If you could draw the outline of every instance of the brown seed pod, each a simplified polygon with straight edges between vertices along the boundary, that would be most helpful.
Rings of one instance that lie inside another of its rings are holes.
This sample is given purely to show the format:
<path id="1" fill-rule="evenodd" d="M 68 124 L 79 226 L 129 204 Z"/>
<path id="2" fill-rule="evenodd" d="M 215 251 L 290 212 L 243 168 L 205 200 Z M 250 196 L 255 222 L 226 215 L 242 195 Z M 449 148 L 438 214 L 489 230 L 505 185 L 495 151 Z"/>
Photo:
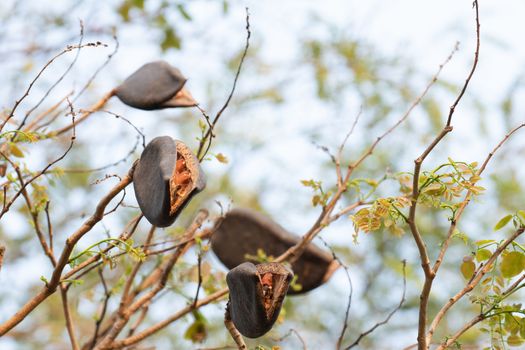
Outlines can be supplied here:
<path id="1" fill-rule="evenodd" d="M 264 263 L 256 265 L 246 262 L 234 268 L 227 274 L 226 279 L 230 294 L 230 298 L 228 305 L 229 316 L 233 322 L 238 331 L 243 335 L 250 338 L 256 338 L 262 336 L 270 330 L 275 322 L 280 312 L 281 307 L 293 276 L 293 272 L 288 268 L 281 264 L 277 263 Z"/>
<path id="2" fill-rule="evenodd" d="M 187 79 L 183 76 L 179 70 L 164 61 L 155 61 L 144 65 L 127 78 L 122 84 L 115 89 L 115 95 L 124 103 L 132 107 L 147 110 L 151 110 L 178 107 L 190 107 L 198 104 L 184 87 Z"/>
<path id="3" fill-rule="evenodd" d="M 219 259 L 227 268 L 231 269 L 245 261 L 257 262 L 255 258 L 261 249 L 266 255 L 276 257 L 282 254 L 289 248 L 300 241 L 300 237 L 290 233 L 267 217 L 253 210 L 236 208 L 230 211 L 220 223 L 211 239 L 212 249 Z M 329 253 L 310 243 L 299 259 L 292 264 L 292 268 L 297 278 L 297 284 L 301 285 L 301 290 L 290 289 L 287 294 L 300 294 L 310 291 L 326 282 L 340 265 Z"/>
<path id="4" fill-rule="evenodd" d="M 146 146 L 135 169 L 133 177 L 135 194 L 140 208 L 147 220 L 152 224 L 159 227 L 166 227 L 171 225 L 182 210 L 189 202 L 193 196 L 204 189 L 206 182 L 204 174 L 197 159 L 191 151 L 183 142 L 175 140 L 168 136 L 162 136 L 154 139 Z"/>

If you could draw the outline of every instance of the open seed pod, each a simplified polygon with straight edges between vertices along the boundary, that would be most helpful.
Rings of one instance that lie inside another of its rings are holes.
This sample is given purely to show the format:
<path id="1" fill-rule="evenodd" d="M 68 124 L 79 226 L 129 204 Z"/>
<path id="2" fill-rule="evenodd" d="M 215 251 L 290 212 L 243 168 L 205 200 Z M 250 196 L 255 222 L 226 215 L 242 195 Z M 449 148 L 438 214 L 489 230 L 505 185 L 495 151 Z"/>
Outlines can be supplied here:
<path id="1" fill-rule="evenodd" d="M 204 189 L 206 183 L 205 176 L 196 157 L 184 143 L 167 136 L 162 136 L 154 139 L 146 146 L 136 167 L 133 176 L 134 189 L 138 204 L 143 214 L 150 223 L 159 227 L 166 227 L 171 225 L 182 210 L 195 194 Z"/>
<path id="2" fill-rule="evenodd" d="M 212 249 L 219 259 L 227 268 L 231 269 L 245 261 L 257 262 L 255 258 L 258 254 L 258 250 L 262 250 L 266 255 L 276 257 L 282 254 L 289 248 L 300 241 L 300 237 L 290 233 L 269 218 L 253 210 L 237 208 L 230 211 L 220 223 L 211 239 Z M 325 283 L 340 265 L 329 253 L 310 243 L 299 259 L 292 264 L 292 268 L 297 278 L 297 283 L 303 287 L 299 290 L 290 289 L 288 294 L 301 294 L 309 291 Z"/>
<path id="3" fill-rule="evenodd" d="M 115 89 L 115 95 L 124 103 L 130 106 L 141 109 L 149 110 L 178 107 L 190 107 L 198 104 L 184 87 L 187 79 L 183 76 L 179 70 L 164 61 L 155 61 L 144 65 L 127 78 L 122 84 Z"/>
<path id="4" fill-rule="evenodd" d="M 264 263 L 256 265 L 246 262 L 234 268 L 227 274 L 226 279 L 230 294 L 230 298 L 228 306 L 231 319 L 239 332 L 243 335 L 250 338 L 256 338 L 262 336 L 270 330 L 278 317 L 284 298 L 288 290 L 293 274 L 291 270 L 283 265 L 278 263 Z"/>

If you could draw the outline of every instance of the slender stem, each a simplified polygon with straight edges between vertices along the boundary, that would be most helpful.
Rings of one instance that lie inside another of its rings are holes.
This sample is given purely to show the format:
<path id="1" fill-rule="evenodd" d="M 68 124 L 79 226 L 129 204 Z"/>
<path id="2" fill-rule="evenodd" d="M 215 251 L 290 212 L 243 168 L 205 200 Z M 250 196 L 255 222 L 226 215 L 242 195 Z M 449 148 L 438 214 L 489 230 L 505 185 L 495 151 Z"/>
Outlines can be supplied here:
<path id="1" fill-rule="evenodd" d="M 63 285 L 61 285 L 60 288 L 62 304 L 65 318 L 66 322 L 66 326 L 70 340 L 71 344 L 73 350 L 78 350 L 79 348 L 78 342 L 77 342 L 72 318 L 68 302 L 67 292 L 68 292 L 67 288 Z"/>
<path id="2" fill-rule="evenodd" d="M 231 336 L 237 345 L 238 349 L 241 350 L 247 350 L 247 347 L 242 336 L 235 326 L 232 320 L 231 319 L 229 307 L 229 301 L 228 303 L 225 312 L 224 323 Z"/>
<path id="3" fill-rule="evenodd" d="M 195 305 L 191 304 L 180 310 L 178 312 L 164 320 L 130 337 L 121 340 L 115 341 L 111 344 L 111 349 L 118 349 L 135 344 L 139 342 L 164 328 L 173 322 L 179 319 L 194 310 L 217 300 L 218 300 L 228 294 L 228 289 L 224 288 L 212 294 L 205 298 L 199 300 Z"/>
<path id="4" fill-rule="evenodd" d="M 102 97 L 102 98 L 87 110 L 84 110 L 76 122 L 77 125 L 81 123 L 87 119 L 91 115 L 104 107 L 111 97 L 115 96 L 115 89 L 113 89 Z M 59 136 L 65 133 L 71 129 L 73 125 L 68 125 L 64 127 L 54 131 L 52 131 L 47 135 L 52 136 Z"/>
<path id="5" fill-rule="evenodd" d="M 452 306 L 466 294 L 473 290 L 479 283 L 483 277 L 489 270 L 493 268 L 493 264 L 495 261 L 507 247 L 513 241 L 524 232 L 525 228 L 519 228 L 496 249 L 492 255 L 486 262 L 484 266 L 478 271 L 474 275 L 466 286 L 447 301 L 447 303 L 439 310 L 431 324 L 427 336 L 427 340 L 429 343 L 435 330 L 445 315 Z"/>
<path id="6" fill-rule="evenodd" d="M 0 335 L 1 337 L 27 317 L 26 316 L 51 295 L 55 292 L 60 282 L 62 273 L 77 242 L 99 222 L 103 217 L 104 210 L 111 200 L 127 186 L 131 183 L 134 166 L 129 173 L 104 197 L 101 200 L 98 204 L 93 215 L 84 222 L 80 228 L 67 238 L 65 245 L 56 266 L 48 283 L 32 298 L 19 310 L 11 317 L 2 324 L 0 324 Z"/>

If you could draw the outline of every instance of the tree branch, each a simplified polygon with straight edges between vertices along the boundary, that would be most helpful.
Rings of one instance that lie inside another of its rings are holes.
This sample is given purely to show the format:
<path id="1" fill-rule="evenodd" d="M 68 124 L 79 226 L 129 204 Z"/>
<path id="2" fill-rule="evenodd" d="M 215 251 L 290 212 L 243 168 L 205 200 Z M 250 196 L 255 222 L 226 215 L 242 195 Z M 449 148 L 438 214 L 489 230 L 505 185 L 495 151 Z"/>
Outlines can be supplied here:
<path id="1" fill-rule="evenodd" d="M 85 221 L 81 227 L 76 231 L 66 240 L 65 245 L 49 282 L 14 315 L 2 324 L 0 326 L 0 336 L 2 336 L 18 324 L 31 312 L 46 299 L 55 292 L 61 280 L 62 272 L 69 260 L 71 254 L 76 243 L 100 221 L 103 217 L 104 210 L 111 200 L 127 186 L 131 183 L 134 165 L 127 175 L 104 197 L 101 200 L 98 204 L 93 215 Z"/>
<path id="2" fill-rule="evenodd" d="M 483 277 L 494 266 L 492 266 L 495 261 L 506 248 L 510 244 L 519 236 L 524 232 L 525 228 L 524 227 L 518 229 L 497 248 L 492 255 L 486 262 L 484 266 L 478 271 L 474 275 L 466 286 L 456 294 L 448 300 L 448 302 L 439 310 L 431 324 L 428 332 L 426 336 L 428 342 L 430 342 L 435 330 L 445 315 L 452 306 L 466 294 L 473 290 L 479 283 Z"/>
<path id="3" fill-rule="evenodd" d="M 379 327 L 388 323 L 393 315 L 399 310 L 400 310 L 406 300 L 406 262 L 407 261 L 403 260 L 403 291 L 401 299 L 397 307 L 393 309 L 383 321 L 377 323 L 365 332 L 361 333 L 355 341 L 344 349 L 348 350 L 358 345 L 361 340 L 368 335 L 373 332 Z"/>

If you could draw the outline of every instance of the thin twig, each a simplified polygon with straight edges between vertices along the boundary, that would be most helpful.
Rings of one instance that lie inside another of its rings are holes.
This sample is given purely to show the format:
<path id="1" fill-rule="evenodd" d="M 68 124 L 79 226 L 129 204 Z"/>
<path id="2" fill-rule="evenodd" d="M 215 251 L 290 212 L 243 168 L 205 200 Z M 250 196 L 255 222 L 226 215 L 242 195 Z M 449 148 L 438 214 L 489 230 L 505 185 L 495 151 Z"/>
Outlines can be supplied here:
<path id="1" fill-rule="evenodd" d="M 236 343 L 239 350 L 247 350 L 247 347 L 241 334 L 237 329 L 231 319 L 229 307 L 230 303 L 228 302 L 226 307 L 224 319 L 224 323 L 226 328 L 229 332 L 232 338 L 235 342 Z"/>
<path id="2" fill-rule="evenodd" d="M 42 249 L 46 255 L 50 260 L 53 266 L 56 266 L 56 260 L 54 256 L 45 239 L 44 235 L 42 231 L 38 217 L 39 212 L 33 207 L 31 199 L 27 192 L 24 179 L 22 174 L 18 165 L 13 162 L 7 155 L 0 151 L 0 155 L 2 155 L 15 171 L 17 175 L 23 197 L 25 201 L 27 209 L 30 214 L 32 220 L 32 224 L 37 235 L 39 241 L 41 245 Z"/>
<path id="3" fill-rule="evenodd" d="M 463 214 L 466 207 L 470 202 L 470 199 L 472 195 L 472 191 L 469 190 L 465 196 L 452 221 L 449 228 L 446 239 L 443 243 L 437 258 L 434 264 L 433 269 L 434 273 L 437 273 L 438 269 L 440 268 L 456 227 Z M 525 122 L 517 126 L 507 133 L 503 139 L 492 149 L 475 175 L 479 176 L 483 173 L 490 161 L 499 149 L 509 140 L 512 135 L 525 126 Z M 431 339 L 439 322 L 444 315 L 437 314 L 431 324 L 427 333 L 427 338 Z"/>
<path id="4" fill-rule="evenodd" d="M 336 169 L 337 180 L 338 186 L 343 186 L 341 168 L 342 154 L 345 146 L 348 140 L 353 133 L 356 126 L 362 114 L 363 110 L 362 105 L 359 110 L 359 111 L 355 117 L 352 125 L 349 131 L 346 135 L 339 147 L 335 163 Z"/>
<path id="5" fill-rule="evenodd" d="M 470 72 L 464 84 L 462 89 L 450 109 L 446 124 L 442 130 L 420 156 L 415 160 L 413 180 L 413 187 L 408 222 L 412 235 L 419 251 L 421 263 L 425 276 L 425 281 L 420 296 L 418 328 L 418 334 L 417 338 L 418 344 L 418 350 L 427 350 L 432 337 L 427 336 L 427 311 L 429 297 L 433 282 L 437 271 L 430 266 L 430 262 L 425 244 L 415 222 L 417 203 L 419 195 L 419 177 L 422 165 L 426 158 L 446 135 L 453 130 L 451 123 L 455 109 L 462 98 L 474 73 L 478 63 L 480 43 L 479 20 L 478 1 L 474 0 L 476 28 L 476 39 L 477 43 L 474 55 L 474 61 Z"/>
<path id="6" fill-rule="evenodd" d="M 199 300 L 194 307 L 192 303 L 176 313 L 164 320 L 130 337 L 120 340 L 114 341 L 111 345 L 111 349 L 119 349 L 131 345 L 135 344 L 157 332 L 186 315 L 195 309 L 216 301 L 228 294 L 228 290 L 229 289 L 225 288 L 211 294 L 207 297 Z"/>
<path id="7" fill-rule="evenodd" d="M 221 116 L 228 106 L 234 94 L 241 71 L 243 63 L 247 55 L 248 50 L 249 46 L 249 41 L 251 36 L 250 25 L 250 17 L 249 12 L 247 7 L 246 9 L 246 34 L 247 32 L 245 47 L 238 66 L 233 83 L 232 88 L 222 108 L 218 111 L 213 120 L 209 126 L 204 136 L 201 140 L 198 149 L 197 153 L 197 158 L 201 161 L 204 159 L 210 148 L 212 140 L 214 136 L 214 129 Z M 199 109 L 203 114 L 209 125 L 209 117 L 200 107 Z"/>
<path id="8" fill-rule="evenodd" d="M 17 130 L 22 130 L 27 121 L 29 117 L 46 99 L 52 91 L 65 77 L 70 71 L 76 63 L 80 55 L 81 50 L 84 37 L 84 25 L 82 20 L 80 20 L 79 23 L 80 28 L 79 41 L 77 45 L 79 48 L 76 53 L 75 56 L 64 72 L 62 74 L 49 88 L 39 101 L 30 109 L 26 112 L 25 116 L 22 121 L 17 128 Z"/>
<path id="9" fill-rule="evenodd" d="M 103 108 L 109 100 L 109 99 L 115 95 L 115 90 L 113 89 L 106 94 L 97 102 L 87 110 L 83 111 L 80 116 L 77 120 L 77 125 L 81 123 L 87 119 L 91 115 L 97 111 Z M 59 136 L 68 131 L 72 128 L 71 124 L 57 130 L 49 132 L 47 136 Z"/>
<path id="10" fill-rule="evenodd" d="M 381 135 L 378 137 L 376 139 L 357 161 L 349 165 L 349 170 L 358 167 L 367 157 L 371 155 L 378 144 L 383 139 L 391 133 L 405 121 L 407 120 L 414 108 L 418 106 L 422 100 L 427 94 L 430 89 L 438 79 L 439 76 L 442 70 L 445 66 L 452 58 L 458 49 L 458 43 L 456 43 L 453 49 L 449 55 L 442 64 L 440 64 L 439 68 L 425 88 L 421 94 L 415 99 L 407 110 L 400 119 Z"/>
<path id="11" fill-rule="evenodd" d="M 336 349 L 340 349 L 342 345 L 342 342 L 348 326 L 349 315 L 351 307 L 353 294 L 353 286 L 351 277 L 349 271 L 348 267 L 336 254 L 333 248 L 319 235 L 318 238 L 330 251 L 334 260 L 338 262 L 340 266 L 342 266 L 345 272 L 349 286 L 349 290 L 348 299 L 346 307 L 344 321 L 342 329 L 337 341 L 336 345 Z"/>
<path id="12" fill-rule="evenodd" d="M 187 243 L 187 244 L 174 251 L 163 266 L 160 276 L 156 280 L 156 284 L 146 293 L 136 300 L 132 302 L 131 301 L 137 294 L 133 293 L 131 294 L 130 305 L 121 305 L 117 314 L 117 318 L 108 332 L 95 349 L 102 349 L 113 348 L 112 343 L 122 330 L 133 314 L 147 303 L 149 303 L 158 293 L 164 289 L 168 280 L 171 271 L 178 260 L 190 247 L 192 243 Z M 187 233 L 188 236 L 193 236 L 195 233 L 201 226 L 208 216 L 208 212 L 202 209 L 196 216 Z"/>
<path id="13" fill-rule="evenodd" d="M 29 179 L 7 203 L 5 203 L 0 214 L 0 220 L 6 212 L 9 211 L 10 207 L 23 192 L 27 186 L 43 175 L 54 165 L 64 159 L 73 147 L 76 138 L 75 131 L 75 117 L 76 116 L 72 115 L 72 124 L 70 125 L 73 132 L 68 146 L 64 153 L 54 160 L 46 165 L 43 169 Z M 5 195 L 4 198 L 5 201 Z"/>
<path id="14" fill-rule="evenodd" d="M 94 333 L 93 338 L 93 340 L 91 344 L 91 349 L 94 347 L 98 338 L 100 327 L 103 321 L 107 311 L 108 302 L 111 297 L 111 290 L 110 292 L 108 288 L 103 273 L 103 269 L 99 267 L 98 272 L 104 292 L 104 301 L 102 307 L 101 313 L 100 314 L 97 318 L 96 320 Z"/>
<path id="15" fill-rule="evenodd" d="M 479 58 L 480 44 L 480 32 L 479 9 L 479 5 L 477 0 L 473 0 L 473 7 L 475 10 L 476 34 L 476 47 L 474 55 L 474 59 L 472 67 L 470 72 L 464 84 L 462 89 L 454 102 L 450 108 L 449 113 L 447 120 L 446 126 L 450 126 L 452 121 L 452 117 L 458 104 L 462 98 L 476 69 L 478 62 Z"/>
<path id="16" fill-rule="evenodd" d="M 65 286 L 61 285 L 60 289 L 62 304 L 63 309 L 66 322 L 66 327 L 70 339 L 72 350 L 78 350 L 79 348 L 78 342 L 77 342 L 75 334 L 74 326 L 68 302 L 67 294 L 68 290 Z"/>
<path id="17" fill-rule="evenodd" d="M 49 248 L 52 255 L 54 255 L 53 244 L 53 229 L 49 211 L 50 202 L 49 199 L 46 203 L 44 211 L 45 211 L 47 226 L 48 235 L 49 241 Z"/>
<path id="18" fill-rule="evenodd" d="M 197 267 L 198 271 L 198 282 L 196 291 L 193 303 L 193 306 L 195 306 L 198 300 L 199 294 L 201 288 L 202 282 L 202 273 L 201 269 L 202 261 L 202 256 L 203 252 L 201 251 L 199 251 L 197 255 L 198 257 Z"/>
<path id="19" fill-rule="evenodd" d="M 523 227 L 518 229 L 497 248 L 482 268 L 477 271 L 466 286 L 458 292 L 445 303 L 435 316 L 429 328 L 427 335 L 427 342 L 430 342 L 433 334 L 440 322 L 451 307 L 455 305 L 457 301 L 476 287 L 487 272 L 493 268 L 493 264 L 496 260 L 506 248 L 510 244 L 519 236 L 523 233 L 525 229 Z"/>
<path id="20" fill-rule="evenodd" d="M 303 338 L 298 331 L 292 328 L 285 334 L 282 337 L 271 339 L 277 342 L 281 342 L 285 340 L 285 339 L 289 337 L 293 334 L 295 334 L 298 339 L 301 343 L 302 347 L 303 350 L 307 350 L 307 347 L 305 342 Z"/>
<path id="21" fill-rule="evenodd" d="M 451 222 L 447 235 L 447 237 L 443 243 L 437 258 L 433 266 L 434 273 L 437 273 L 443 261 L 444 257 L 449 245 L 456 227 L 466 207 L 470 203 L 470 199 L 472 195 L 472 191 L 470 189 L 465 196 Z M 486 158 L 481 166 L 476 173 L 478 177 L 483 173 L 487 166 L 490 161 L 499 149 L 509 140 L 512 135 L 522 128 L 525 127 L 525 123 L 522 123 L 514 128 L 508 132 L 502 140 L 493 148 Z"/>
<path id="22" fill-rule="evenodd" d="M 99 253 L 91 257 L 77 265 L 69 271 L 65 273 L 62 279 L 67 280 L 74 279 L 78 279 L 83 275 L 82 273 L 77 275 L 77 273 L 84 271 L 87 267 L 92 266 L 101 259 L 102 255 L 106 255 L 111 249 L 115 248 L 115 245 L 110 245 Z M 131 237 L 136 230 L 143 216 L 142 214 L 139 214 L 130 221 L 124 230 L 118 238 L 120 240 L 125 241 Z M 130 228 L 128 231 L 128 227 Z"/>
<path id="23" fill-rule="evenodd" d="M 10 318 L 0 325 L 0 336 L 2 336 L 18 324 L 39 305 L 51 295 L 55 292 L 61 280 L 62 271 L 68 263 L 71 254 L 77 242 L 99 222 L 103 217 L 104 210 L 111 200 L 127 186 L 131 183 L 134 166 L 126 176 L 125 176 L 121 182 L 111 189 L 109 193 L 101 199 L 97 206 L 93 215 L 84 222 L 80 228 L 76 231 L 66 240 L 65 245 L 56 266 L 48 283 L 34 296 L 25 304 Z"/>
<path id="24" fill-rule="evenodd" d="M 53 105 L 47 110 L 38 115 L 34 118 L 24 127 L 23 131 L 34 131 L 38 130 L 42 126 L 37 126 L 38 123 L 47 116 L 51 113 L 55 111 L 63 102 L 73 94 L 73 91 L 71 91 L 61 99 L 55 104 Z"/>
<path id="25" fill-rule="evenodd" d="M 0 131 L 2 131 L 5 126 L 13 117 L 15 112 L 19 106 L 22 101 L 28 96 L 37 80 L 38 80 L 47 68 L 57 59 L 63 55 L 74 50 L 79 50 L 85 47 L 91 46 L 89 47 L 97 46 L 93 43 L 87 43 L 80 46 L 74 45 L 70 45 L 49 60 L 41 69 L 30 83 L 28 87 L 22 96 L 17 100 L 16 100 L 14 105 L 11 111 L 7 117 L 0 126 Z"/>
<path id="26" fill-rule="evenodd" d="M 397 307 L 393 309 L 383 321 L 377 323 L 365 332 L 361 333 L 355 341 L 344 349 L 346 350 L 350 349 L 358 345 L 361 340 L 368 335 L 373 332 L 379 327 L 388 323 L 392 317 L 397 311 L 401 309 L 406 299 L 406 260 L 402 260 L 403 268 L 403 291 L 401 299 Z"/>
<path id="27" fill-rule="evenodd" d="M 0 271 L 1 271 L 3 263 L 4 256 L 6 248 L 5 247 L 5 246 L 0 244 Z"/>
<path id="28" fill-rule="evenodd" d="M 113 51 L 109 54 L 108 55 L 106 59 L 93 73 L 84 85 L 80 90 L 77 95 L 73 98 L 72 102 L 76 102 L 83 94 L 89 87 L 97 76 L 107 65 L 111 60 L 114 55 L 118 52 L 119 48 L 120 45 L 117 37 L 115 33 L 113 35 L 113 39 L 115 43 L 115 45 Z"/>

